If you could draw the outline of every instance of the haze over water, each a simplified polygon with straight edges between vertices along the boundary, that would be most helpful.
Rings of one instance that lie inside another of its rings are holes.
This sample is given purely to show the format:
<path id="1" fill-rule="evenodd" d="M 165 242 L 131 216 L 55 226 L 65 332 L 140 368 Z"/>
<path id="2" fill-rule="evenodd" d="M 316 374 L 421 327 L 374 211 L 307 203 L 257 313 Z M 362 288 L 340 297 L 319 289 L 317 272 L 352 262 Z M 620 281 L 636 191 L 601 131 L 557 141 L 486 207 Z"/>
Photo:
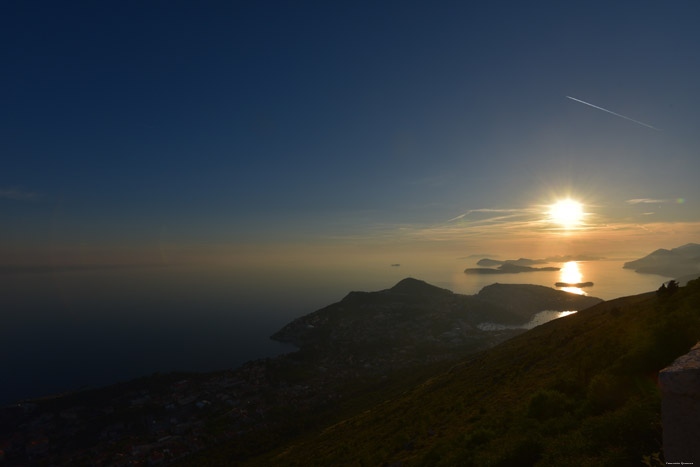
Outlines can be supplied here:
<path id="1" fill-rule="evenodd" d="M 495 275 L 466 275 L 463 268 L 474 266 L 473 261 L 446 258 L 428 263 L 406 263 L 394 268 L 388 263 L 284 265 L 269 269 L 239 268 L 232 266 L 175 266 L 26 272 L 1 275 L 5 286 L 0 294 L 0 307 L 9 311 L 0 330 L 0 353 L 5 382 L 0 393 L 0 403 L 89 386 L 93 387 L 159 372 L 180 371 L 208 371 L 235 367 L 249 360 L 270 356 L 294 349 L 269 340 L 268 336 L 293 319 L 339 300 L 352 290 L 374 291 L 388 288 L 405 277 L 414 277 L 458 293 L 473 294 L 491 283 L 533 283 L 551 287 L 563 278 L 561 272 L 541 272 Z M 595 285 L 584 290 L 587 294 L 607 299 L 654 290 L 666 279 L 655 275 L 643 275 L 622 269 L 622 261 L 577 262 L 583 281 L 593 281 Z"/>

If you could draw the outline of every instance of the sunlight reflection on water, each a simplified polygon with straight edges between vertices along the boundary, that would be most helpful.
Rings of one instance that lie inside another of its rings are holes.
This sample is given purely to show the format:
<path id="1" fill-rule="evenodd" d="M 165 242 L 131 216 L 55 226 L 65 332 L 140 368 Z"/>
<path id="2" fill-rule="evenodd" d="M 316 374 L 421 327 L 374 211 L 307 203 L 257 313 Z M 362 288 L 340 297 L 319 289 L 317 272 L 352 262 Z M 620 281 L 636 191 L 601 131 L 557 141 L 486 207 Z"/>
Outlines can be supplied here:
<path id="1" fill-rule="evenodd" d="M 564 264 L 560 271 L 560 282 L 572 284 L 581 283 L 583 276 L 576 261 L 569 261 Z M 586 295 L 585 291 L 578 287 L 561 287 L 559 290 L 580 295 Z"/>
<path id="2" fill-rule="evenodd" d="M 521 325 L 506 325 L 495 323 L 482 323 L 476 326 L 483 331 L 495 331 L 511 329 L 532 329 L 537 326 L 541 325 L 552 320 L 560 318 L 577 313 L 577 311 L 558 311 L 546 310 L 537 313 L 529 322 Z"/>

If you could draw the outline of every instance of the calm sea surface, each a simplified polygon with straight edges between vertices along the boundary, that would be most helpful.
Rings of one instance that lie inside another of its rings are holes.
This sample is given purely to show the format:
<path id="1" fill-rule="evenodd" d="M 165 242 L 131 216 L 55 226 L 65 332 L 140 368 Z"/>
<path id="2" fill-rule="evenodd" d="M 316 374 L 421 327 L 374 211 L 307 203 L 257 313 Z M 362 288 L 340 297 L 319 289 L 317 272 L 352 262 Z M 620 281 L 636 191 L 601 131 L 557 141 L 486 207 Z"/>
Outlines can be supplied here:
<path id="1" fill-rule="evenodd" d="M 0 274 L 0 405 L 19 399 L 108 384 L 158 372 L 178 370 L 205 371 L 235 367 L 249 360 L 284 353 L 292 348 L 269 340 L 268 336 L 291 320 L 341 299 L 351 290 L 373 291 L 388 288 L 405 277 L 414 277 L 458 293 L 471 294 L 492 283 L 531 283 L 553 287 L 555 282 L 594 282 L 595 286 L 575 291 L 607 299 L 656 290 L 667 278 L 622 270 L 622 261 L 602 261 L 555 264 L 566 268 L 559 272 L 538 272 L 502 275 L 465 275 L 463 269 L 475 265 L 469 261 L 445 260 L 429 264 L 373 265 L 351 268 L 342 265 L 268 271 L 237 270 L 229 267 L 204 267 L 182 266 L 5 273 Z"/>

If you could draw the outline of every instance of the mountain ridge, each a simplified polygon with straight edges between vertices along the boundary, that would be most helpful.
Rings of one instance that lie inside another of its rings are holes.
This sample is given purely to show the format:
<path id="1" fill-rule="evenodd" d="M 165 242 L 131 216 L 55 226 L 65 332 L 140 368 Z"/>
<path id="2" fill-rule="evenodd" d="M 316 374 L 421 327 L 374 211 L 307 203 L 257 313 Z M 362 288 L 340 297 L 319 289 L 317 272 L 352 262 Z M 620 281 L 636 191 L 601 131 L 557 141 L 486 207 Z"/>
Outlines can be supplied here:
<path id="1" fill-rule="evenodd" d="M 623 268 L 628 269 L 632 269 L 639 273 L 650 274 L 655 274 L 670 277 L 677 278 L 696 274 L 700 275 L 700 244 L 694 243 L 689 243 L 669 250 L 661 248 L 656 250 L 642 258 L 624 263 Z"/>
<path id="2" fill-rule="evenodd" d="M 451 295 L 455 293 L 450 290 L 438 287 L 421 280 L 409 277 L 400 281 L 388 290 L 394 293 L 401 293 L 409 295 Z"/>
<path id="3" fill-rule="evenodd" d="M 472 349 L 488 347 L 501 336 L 479 330 L 476 325 L 487 322 L 515 325 L 527 323 L 537 312 L 545 310 L 567 311 L 583 309 L 600 302 L 598 298 L 572 294 L 543 286 L 524 284 L 495 284 L 486 287 L 476 295 L 457 294 L 413 278 L 405 278 L 391 288 L 375 292 L 351 292 L 340 301 L 293 320 L 271 336 L 273 340 L 292 344 L 307 352 L 329 351 L 364 354 L 362 345 L 369 345 L 375 353 L 379 347 L 394 351 L 416 352 L 421 345 L 437 346 L 446 339 L 451 343 L 448 347 L 468 344 Z"/>

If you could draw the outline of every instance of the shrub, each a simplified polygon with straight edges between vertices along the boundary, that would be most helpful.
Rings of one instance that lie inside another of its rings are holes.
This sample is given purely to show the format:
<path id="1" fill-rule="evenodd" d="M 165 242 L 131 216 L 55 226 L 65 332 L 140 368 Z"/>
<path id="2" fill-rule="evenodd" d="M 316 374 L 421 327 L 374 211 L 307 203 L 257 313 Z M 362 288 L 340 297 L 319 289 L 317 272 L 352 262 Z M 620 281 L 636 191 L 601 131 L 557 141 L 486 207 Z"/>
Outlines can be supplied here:
<path id="1" fill-rule="evenodd" d="M 570 400 L 565 395 L 557 390 L 540 390 L 534 394 L 529 403 L 527 412 L 527 416 L 541 421 L 560 416 L 567 412 L 571 404 Z"/>
<path id="2" fill-rule="evenodd" d="M 512 450 L 505 454 L 495 465 L 499 467 L 527 467 L 534 466 L 542 457 L 544 450 L 542 443 L 534 439 L 524 439 L 517 443 Z"/>
<path id="3" fill-rule="evenodd" d="M 464 440 L 466 445 L 471 446 L 480 446 L 487 443 L 496 436 L 493 431 L 485 428 L 479 428 L 465 435 Z"/>
<path id="4" fill-rule="evenodd" d="M 595 412 L 601 412 L 614 409 L 623 405 L 628 397 L 628 390 L 627 386 L 622 379 L 618 376 L 607 373 L 600 373 L 593 378 L 588 387 L 587 400 Z"/>

